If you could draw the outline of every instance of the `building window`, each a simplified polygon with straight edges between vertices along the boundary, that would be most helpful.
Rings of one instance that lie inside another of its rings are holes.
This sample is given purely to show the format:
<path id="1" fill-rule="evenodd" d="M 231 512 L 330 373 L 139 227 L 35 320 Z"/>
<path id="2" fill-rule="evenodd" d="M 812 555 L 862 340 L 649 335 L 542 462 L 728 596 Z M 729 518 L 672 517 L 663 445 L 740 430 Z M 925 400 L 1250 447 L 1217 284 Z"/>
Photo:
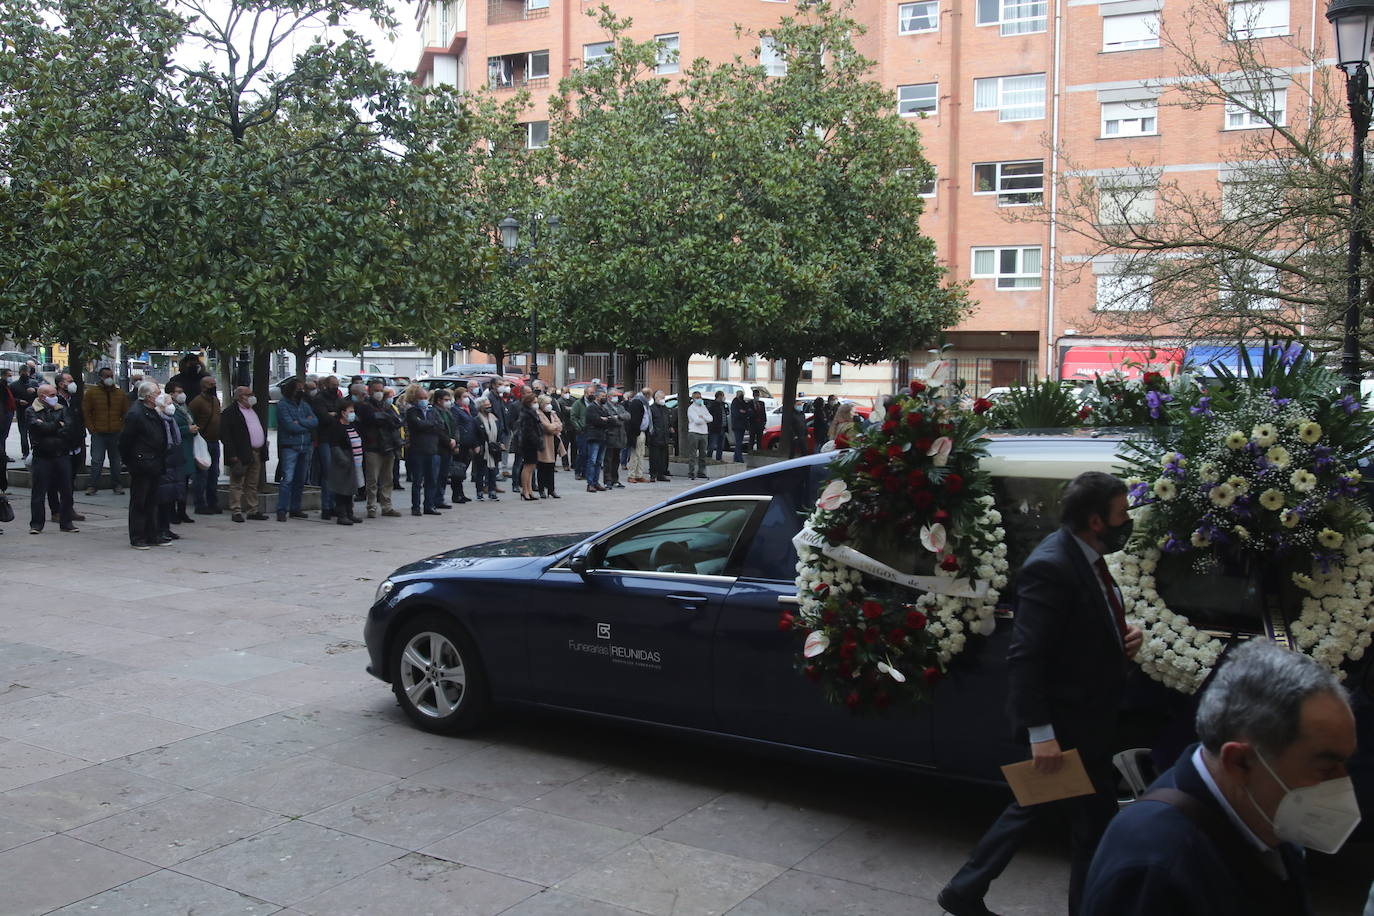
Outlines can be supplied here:
<path id="1" fill-rule="evenodd" d="M 679 72 L 679 37 L 678 33 L 655 35 L 655 41 L 659 47 L 656 68 L 656 74 L 670 74 Z"/>
<path id="2" fill-rule="evenodd" d="M 1038 204 L 1043 201 L 1044 181 L 1044 160 L 1029 160 L 1027 161 L 984 163 L 974 165 L 974 195 L 996 194 L 998 206 L 1009 206 Z"/>
<path id="3" fill-rule="evenodd" d="M 918 191 L 919 196 L 925 198 L 932 198 L 936 196 L 936 184 L 937 176 L 933 169 L 930 178 L 922 182 Z M 916 169 L 912 168 L 902 168 L 897 170 L 897 175 L 913 177 L 916 176 Z"/>
<path id="4" fill-rule="evenodd" d="M 547 79 L 549 75 L 549 50 L 530 52 L 528 62 L 528 73 L 529 79 Z"/>
<path id="5" fill-rule="evenodd" d="M 718 381 L 728 381 L 730 378 L 730 360 L 727 358 L 718 358 L 716 362 L 716 377 Z"/>
<path id="6" fill-rule="evenodd" d="M 1219 289 L 1222 302 L 1227 308 L 1242 312 L 1252 310 L 1275 310 L 1281 307 L 1278 298 L 1266 294 L 1278 290 L 1278 276 L 1276 268 L 1244 260 L 1237 260 L 1220 268 Z"/>
<path id="7" fill-rule="evenodd" d="M 545 120 L 526 123 L 526 149 L 537 149 L 547 147 L 549 138 L 549 122 Z"/>
<path id="8" fill-rule="evenodd" d="M 827 360 L 827 380 L 831 382 L 838 382 L 842 381 L 842 362 L 838 360 Z"/>
<path id="9" fill-rule="evenodd" d="M 813 381 L 814 360 L 807 360 L 802 363 L 800 378 L 801 381 Z"/>
<path id="10" fill-rule="evenodd" d="M 1233 94 L 1232 100 L 1227 102 L 1225 112 L 1225 130 L 1231 130 L 1261 128 L 1281 125 L 1285 124 L 1286 90 L 1278 89 L 1254 92 Z"/>
<path id="11" fill-rule="evenodd" d="M 974 83 L 975 98 L 974 103 L 975 111 L 999 111 L 999 121 L 1011 121 L 1041 119 L 1045 118 L 1046 90 L 1045 73 L 976 79 Z"/>
<path id="12" fill-rule="evenodd" d="M 757 380 L 758 370 L 758 358 L 755 356 L 750 356 L 741 363 L 743 381 L 753 382 Z"/>
<path id="13" fill-rule="evenodd" d="M 1158 10 L 1124 15 L 1107 16 L 1103 17 L 1103 52 L 1110 52 L 1159 47 L 1160 14 Z"/>
<path id="14" fill-rule="evenodd" d="M 1101 185 L 1099 189 L 1098 221 L 1100 225 L 1141 225 L 1154 222 L 1156 193 L 1154 188 L 1138 186 L 1112 185 Z"/>
<path id="15" fill-rule="evenodd" d="M 526 11 L 547 10 L 549 7 L 549 0 L 525 0 L 525 5 Z"/>
<path id="16" fill-rule="evenodd" d="M 771 369 L 771 380 L 778 381 L 785 381 L 785 361 L 780 359 L 772 360 Z"/>
<path id="17" fill-rule="evenodd" d="M 585 68 L 604 64 L 608 62 L 613 51 L 614 43 L 608 41 L 583 45 L 583 62 Z"/>
<path id="18" fill-rule="evenodd" d="M 1000 34 L 1006 36 L 1046 31 L 1048 2 L 1044 0 L 977 0 L 977 25 L 1000 25 Z"/>
<path id="19" fill-rule="evenodd" d="M 1105 102 L 1101 104 L 1101 134 L 1103 138 L 1152 135 L 1157 133 L 1157 99 L 1149 98 L 1119 102 Z"/>
<path id="20" fill-rule="evenodd" d="M 1285 35 L 1289 33 L 1289 0 L 1243 0 L 1231 3 L 1228 11 L 1229 37 L 1233 40 L 1240 40 Z"/>
<path id="21" fill-rule="evenodd" d="M 937 112 L 938 100 L 938 83 L 924 83 L 898 86 L 898 111 L 902 116 L 926 114 L 933 115 Z"/>
<path id="22" fill-rule="evenodd" d="M 1151 304 L 1151 278 L 1147 275 L 1123 274 L 1105 274 L 1097 276 L 1096 296 L 1095 307 L 1097 311 L 1140 311 L 1148 309 Z"/>
<path id="23" fill-rule="evenodd" d="M 908 3 L 900 4 L 898 8 L 899 16 L 899 34 L 904 35 L 938 31 L 939 26 L 939 19 L 938 2 L 934 0 L 927 0 L 927 2 Z"/>
<path id="24" fill-rule="evenodd" d="M 787 62 L 784 56 L 778 48 L 771 36 L 761 36 L 759 58 L 768 76 L 782 77 L 787 74 Z"/>
<path id="25" fill-rule="evenodd" d="M 973 249 L 973 278 L 995 278 L 997 289 L 1039 289 L 1041 285 L 1041 249 L 1039 246 Z"/>

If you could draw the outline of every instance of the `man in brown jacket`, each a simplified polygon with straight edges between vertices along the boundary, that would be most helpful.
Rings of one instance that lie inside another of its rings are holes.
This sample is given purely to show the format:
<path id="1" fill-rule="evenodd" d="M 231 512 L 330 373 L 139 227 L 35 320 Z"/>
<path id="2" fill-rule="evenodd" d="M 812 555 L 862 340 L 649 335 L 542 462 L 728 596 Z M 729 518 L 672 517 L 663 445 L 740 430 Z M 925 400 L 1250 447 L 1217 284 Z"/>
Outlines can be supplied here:
<path id="1" fill-rule="evenodd" d="M 218 490 L 220 471 L 220 439 L 221 405 L 217 392 L 217 384 L 214 377 L 206 376 L 199 380 L 200 394 L 189 401 L 188 408 L 208 448 L 211 461 L 209 468 L 195 467 L 192 485 L 192 493 L 196 514 L 222 514 L 218 502 Z"/>
<path id="2" fill-rule="evenodd" d="M 115 381 L 113 368 L 107 366 L 100 369 L 98 384 L 86 388 L 82 401 L 85 425 L 90 434 L 91 442 L 88 495 L 97 493 L 107 454 L 109 458 L 112 491 L 117 495 L 124 494 L 121 484 L 122 471 L 119 441 L 128 407 L 126 396 Z"/>

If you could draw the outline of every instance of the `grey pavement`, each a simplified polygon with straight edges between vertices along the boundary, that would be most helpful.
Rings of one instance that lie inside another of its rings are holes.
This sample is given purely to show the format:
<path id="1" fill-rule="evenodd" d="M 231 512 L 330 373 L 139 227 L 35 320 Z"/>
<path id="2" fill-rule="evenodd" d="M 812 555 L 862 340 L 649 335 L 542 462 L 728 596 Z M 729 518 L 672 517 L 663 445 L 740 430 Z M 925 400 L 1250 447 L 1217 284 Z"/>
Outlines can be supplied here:
<path id="1" fill-rule="evenodd" d="M 360 627 L 377 583 L 395 566 L 452 546 L 516 534 L 593 529 L 685 488 L 685 480 L 591 495 L 561 472 L 559 502 L 468 504 L 436 518 L 377 519 L 351 529 L 313 520 L 232 524 L 226 516 L 200 516 L 173 547 L 138 553 L 127 548 L 123 498 L 78 496 L 82 532 L 26 534 L 26 491 L 12 491 L 21 523 L 0 536 L 0 914 L 508 914 L 516 916 L 623 914 L 938 914 L 933 896 L 1004 801 L 999 791 L 775 758 L 732 746 L 690 742 L 559 717 L 510 713 L 472 737 L 440 738 L 411 728 L 386 687 L 366 674 Z M 998 912 L 1025 916 L 1063 913 L 1067 871 L 1065 846 L 1048 840 L 1019 856 L 987 901 Z M 1325 914 L 1358 912 L 1374 857 L 1364 844 L 1336 858 L 1314 857 Z"/>

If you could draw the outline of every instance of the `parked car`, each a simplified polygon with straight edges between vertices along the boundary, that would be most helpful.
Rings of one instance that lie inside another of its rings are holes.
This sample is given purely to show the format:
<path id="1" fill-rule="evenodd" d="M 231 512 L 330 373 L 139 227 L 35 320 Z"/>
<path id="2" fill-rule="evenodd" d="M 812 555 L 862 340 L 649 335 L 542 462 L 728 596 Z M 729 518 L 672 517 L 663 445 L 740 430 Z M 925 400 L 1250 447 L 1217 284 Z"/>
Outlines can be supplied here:
<path id="1" fill-rule="evenodd" d="M 18 351 L 0 351 L 0 368 L 8 368 L 14 373 L 16 378 L 19 371 L 29 359 L 33 358 L 29 354 Z"/>
<path id="2" fill-rule="evenodd" d="M 780 407 L 768 414 L 768 421 L 761 439 L 761 448 L 766 451 L 779 449 L 781 442 L 782 411 Z M 814 451 L 816 447 L 814 435 L 809 422 L 813 409 L 813 399 L 799 399 L 808 421 L 807 428 L 808 451 Z M 856 417 L 864 421 L 868 420 L 872 413 L 873 407 L 858 404 L 852 401 L 845 400 L 840 403 L 850 404 Z"/>
<path id="3" fill-rule="evenodd" d="M 824 701 L 819 689 L 796 672 L 797 633 L 778 631 L 778 613 L 795 602 L 795 536 L 834 455 L 814 455 L 723 478 L 674 497 L 598 532 L 522 537 L 457 548 L 397 569 L 381 582 L 365 626 L 370 673 L 389 684 L 406 715 L 423 730 L 448 734 L 470 731 L 505 706 L 530 706 L 619 719 L 694 735 L 712 734 L 744 742 L 1004 785 L 998 766 L 1026 757 L 1005 722 L 1006 654 L 1012 627 L 1014 580 L 997 612 L 996 630 L 955 660 L 928 705 L 888 717 L 860 717 Z M 1079 433 L 1061 435 L 993 435 L 985 463 L 1007 534 L 1012 577 L 1036 544 L 1057 526 L 1062 484 L 1085 469 L 1113 470 L 1120 438 Z M 1137 790 L 1190 741 L 1193 700 L 1148 680 L 1137 669 L 1118 726 L 1119 765 L 1131 774 L 1122 787 Z M 1198 625 L 1238 639 L 1259 636 L 1274 622 L 1261 607 L 1247 617 L 1209 617 L 1207 608 L 1188 608 Z M 1349 677 L 1363 729 L 1371 725 L 1369 663 Z M 1371 751 L 1366 745 L 1351 768 L 1369 805 Z"/>
<path id="4" fill-rule="evenodd" d="M 727 402 L 732 401 L 737 393 L 743 392 L 747 399 L 759 398 L 764 401 L 765 406 L 770 412 L 779 406 L 780 402 L 766 387 L 754 384 L 745 384 L 719 381 L 697 383 L 689 386 L 688 392 L 701 391 L 705 399 L 713 399 L 716 391 L 723 391 Z"/>

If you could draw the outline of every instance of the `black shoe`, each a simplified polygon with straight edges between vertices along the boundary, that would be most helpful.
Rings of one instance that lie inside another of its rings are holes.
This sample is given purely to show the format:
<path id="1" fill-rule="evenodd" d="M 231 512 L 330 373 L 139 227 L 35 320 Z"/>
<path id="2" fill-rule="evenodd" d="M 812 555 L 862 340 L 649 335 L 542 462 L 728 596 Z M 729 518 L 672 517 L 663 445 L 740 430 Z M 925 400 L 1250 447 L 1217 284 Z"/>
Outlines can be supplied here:
<path id="1" fill-rule="evenodd" d="M 293 511 L 288 513 L 289 518 L 302 519 L 310 519 L 307 513 L 299 511 Z"/>
<path id="2" fill-rule="evenodd" d="M 555 493 L 550 492 L 552 493 L 549 494 L 549 498 L 556 499 L 561 499 L 561 497 Z"/>
<path id="3" fill-rule="evenodd" d="M 435 509 L 425 509 L 422 514 L 427 515 L 431 515 L 438 516 L 443 514 Z"/>
<path id="4" fill-rule="evenodd" d="M 479 493 L 476 497 L 477 502 L 478 501 L 485 501 L 485 496 Z"/>
<path id="5" fill-rule="evenodd" d="M 419 509 L 412 509 L 410 513 L 414 516 L 420 516 L 424 513 Z"/>
<path id="6" fill-rule="evenodd" d="M 195 523 L 195 520 L 184 514 L 176 521 L 185 524 L 191 524 Z"/>
<path id="7" fill-rule="evenodd" d="M 198 515 L 205 515 L 214 514 L 212 510 L 208 508 L 204 507 L 195 507 L 194 513 Z"/>
<path id="8" fill-rule="evenodd" d="M 224 509 L 220 507 L 216 506 L 209 509 L 209 513 L 218 515 L 224 513 Z"/>
<path id="9" fill-rule="evenodd" d="M 179 540 L 181 536 L 169 530 L 161 533 L 160 539 L 175 540 Z"/>
<path id="10" fill-rule="evenodd" d="M 73 525 L 74 526 L 69 526 L 61 527 L 60 530 L 64 532 L 73 533 L 77 533 L 80 529 Z"/>
<path id="11" fill-rule="evenodd" d="M 277 521 L 283 523 L 287 520 L 288 514 L 283 511 L 278 511 L 276 514 Z"/>
<path id="12" fill-rule="evenodd" d="M 395 484 L 393 487 L 393 491 L 405 491 L 405 487 L 399 484 Z"/>
<path id="13" fill-rule="evenodd" d="M 338 515 L 335 519 L 337 525 L 352 526 L 353 521 L 342 515 Z"/>
<path id="14" fill-rule="evenodd" d="M 498 496 L 494 495 L 492 495 L 488 497 L 488 501 L 500 501 Z"/>
<path id="15" fill-rule="evenodd" d="M 941 890 L 937 896 L 937 904 L 952 916 L 997 916 L 993 912 L 987 909 L 982 900 L 970 901 L 960 897 L 948 888 Z"/>
<path id="16" fill-rule="evenodd" d="M 245 522 L 245 517 L 240 513 L 234 513 L 232 516 L 232 521 L 236 523 L 241 523 Z"/>
<path id="17" fill-rule="evenodd" d="M 456 504 L 463 504 L 471 502 L 472 500 L 466 496 L 462 496 L 456 500 Z"/>
<path id="18" fill-rule="evenodd" d="M 622 489 L 626 488 L 624 484 L 617 481 L 613 486 L 615 488 Z"/>
<path id="19" fill-rule="evenodd" d="M 245 516 L 250 520 L 260 521 L 261 520 L 267 520 L 268 516 L 265 513 L 255 512 Z"/>
<path id="20" fill-rule="evenodd" d="M 130 545 L 132 549 L 143 550 L 147 550 L 151 548 L 148 543 L 144 541 L 131 541 Z"/>
<path id="21" fill-rule="evenodd" d="M 153 542 L 153 546 L 168 546 L 172 544 L 173 540 L 172 538 L 168 537 L 164 534 L 155 541 Z"/>
<path id="22" fill-rule="evenodd" d="M 335 514 L 334 510 L 330 509 L 326 510 L 321 510 L 320 520 L 330 520 L 334 518 Z"/>
<path id="23" fill-rule="evenodd" d="M 655 479 L 660 482 L 670 482 L 671 478 L 667 476 L 661 476 Z"/>
<path id="24" fill-rule="evenodd" d="M 434 508 L 442 510 L 452 509 L 454 507 L 450 504 L 446 503 L 436 503 Z"/>

